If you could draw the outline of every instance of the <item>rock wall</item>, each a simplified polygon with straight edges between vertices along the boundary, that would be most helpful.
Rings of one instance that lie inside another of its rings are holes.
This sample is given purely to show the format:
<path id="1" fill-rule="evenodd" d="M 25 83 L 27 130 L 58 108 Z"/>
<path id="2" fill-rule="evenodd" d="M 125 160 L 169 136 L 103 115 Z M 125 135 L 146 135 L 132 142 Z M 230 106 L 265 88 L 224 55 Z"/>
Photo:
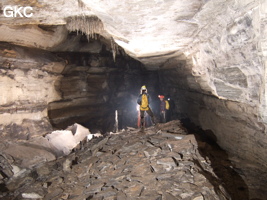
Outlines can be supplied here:
<path id="1" fill-rule="evenodd" d="M 0 97 L 0 119 L 1 123 L 0 128 L 1 132 L 1 136 L 26 139 L 28 137 L 35 135 L 42 135 L 49 131 L 53 130 L 52 129 L 47 116 L 47 105 L 50 101 L 54 101 L 60 99 L 60 94 L 56 91 L 54 86 L 58 79 L 62 76 L 61 73 L 65 67 L 65 63 L 55 57 L 50 53 L 33 49 L 28 49 L 2 43 L 0 46 L 0 92 L 1 90 Z"/>
<path id="2" fill-rule="evenodd" d="M 67 60 L 68 64 L 62 73 L 63 77 L 58 81 L 57 88 L 62 98 L 58 101 L 50 102 L 48 108 L 48 114 L 51 121 L 54 126 L 61 129 L 76 122 L 84 125 L 90 128 L 97 129 L 105 133 L 107 131 L 112 131 L 115 123 L 115 111 L 118 110 L 119 114 L 119 120 L 120 128 L 128 126 L 135 126 L 136 124 L 137 112 L 135 106 L 138 93 L 142 83 L 142 76 L 140 76 L 140 71 L 144 70 L 142 64 L 129 58 L 118 56 L 115 62 L 113 61 L 112 54 L 105 54 L 62 53 L 58 55 Z"/>
<path id="3" fill-rule="evenodd" d="M 205 5 L 210 9 L 204 9 L 195 16 L 196 20 L 204 21 L 208 15 L 213 23 L 202 25 L 196 42 L 188 48 L 180 58 L 169 60 L 161 67 L 161 81 L 164 86 L 165 93 L 169 93 L 174 97 L 176 105 L 176 112 L 180 113 L 180 117 L 187 117 L 200 126 L 205 130 L 209 130 L 213 132 L 220 146 L 227 150 L 231 154 L 267 166 L 266 149 L 267 145 L 265 112 L 266 114 L 265 91 L 265 71 L 266 63 L 265 42 L 266 24 L 266 2 L 251 1 L 249 2 L 237 1 L 229 3 L 227 8 L 218 6 L 220 2 L 215 3 L 211 1 Z M 216 16 L 211 15 L 216 12 Z"/>
<path id="4" fill-rule="evenodd" d="M 137 119 L 136 100 L 142 85 L 146 84 L 151 94 L 156 90 L 158 82 L 157 76 L 157 72 L 150 72 L 146 70 L 140 62 L 134 60 L 127 56 L 117 55 L 115 63 L 111 52 L 105 51 L 98 53 L 86 53 L 78 52 L 74 53 L 50 52 L 11 45 L 3 42 L 0 46 L 0 84 L 1 93 L 0 96 L 1 101 L 0 114 L 1 126 L 0 124 L 1 137 L 24 139 L 28 139 L 35 135 L 44 135 L 55 129 L 63 129 L 75 123 L 79 123 L 95 131 L 105 132 L 114 130 L 115 118 L 115 112 L 117 109 L 119 116 L 119 129 L 129 126 L 135 127 L 137 124 Z"/>

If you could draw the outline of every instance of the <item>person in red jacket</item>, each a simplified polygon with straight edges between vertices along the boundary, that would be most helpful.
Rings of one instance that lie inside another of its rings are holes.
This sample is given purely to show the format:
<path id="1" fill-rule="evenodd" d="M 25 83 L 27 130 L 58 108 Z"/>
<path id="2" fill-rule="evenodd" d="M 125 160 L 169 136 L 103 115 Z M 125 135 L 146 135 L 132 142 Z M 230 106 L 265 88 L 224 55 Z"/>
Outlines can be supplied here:
<path id="1" fill-rule="evenodd" d="M 165 123 L 166 121 L 166 102 L 163 95 L 158 95 L 158 96 L 160 99 L 160 121 L 161 123 Z"/>

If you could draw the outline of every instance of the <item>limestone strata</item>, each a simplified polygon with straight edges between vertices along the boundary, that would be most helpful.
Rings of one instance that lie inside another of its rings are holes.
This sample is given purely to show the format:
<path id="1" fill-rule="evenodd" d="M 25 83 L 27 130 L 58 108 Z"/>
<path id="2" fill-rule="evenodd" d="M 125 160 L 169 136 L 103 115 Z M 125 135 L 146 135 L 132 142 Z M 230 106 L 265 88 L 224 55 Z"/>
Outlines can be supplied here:
<path id="1" fill-rule="evenodd" d="M 266 138 L 265 101 L 265 62 L 266 58 L 260 53 L 263 50 L 258 45 L 259 41 L 264 41 L 265 39 L 261 32 L 266 29 L 265 11 L 266 5 L 263 3 L 252 1 L 248 2 L 240 1 L 227 1 L 228 5 L 227 8 L 222 5 L 226 1 L 208 1 L 198 14 L 194 16 L 195 21 L 206 22 L 199 25 L 199 32 L 194 43 L 184 51 L 184 55 L 167 61 L 161 68 L 160 79 L 166 94 L 171 94 L 176 104 L 177 113 L 180 113 L 180 117 L 187 117 L 206 130 L 211 130 L 216 137 L 219 144 L 230 153 L 237 155 L 245 159 L 253 160 L 262 165 L 267 166 L 266 160 L 266 148 L 267 142 Z"/>
<path id="2" fill-rule="evenodd" d="M 65 27 L 63 26 L 58 26 L 46 29 L 41 26 L 35 25 L 13 26 L 1 25 L 0 28 L 0 35 L 1 41 L 4 41 L 12 43 L 18 45 L 35 48 L 46 49 L 50 49 L 55 46 L 56 46 L 66 39 L 68 33 Z M 23 34 L 20 33 L 23 32 Z"/>
<path id="3" fill-rule="evenodd" d="M 60 73 L 64 68 L 64 63 L 60 60 L 54 59 L 51 54 L 39 51 L 8 45 L 3 45 L 2 43 L 0 52 L 1 56 L 0 60 L 1 64 L 0 84 L 1 92 L 0 99 L 1 97 L 1 105 L 0 112 L 2 136 L 25 138 L 31 135 L 41 135 L 52 129 L 47 117 L 47 103 L 60 98 L 60 94 L 56 91 L 54 86 L 60 77 Z"/>
<path id="4" fill-rule="evenodd" d="M 102 131 L 113 130 L 115 110 L 119 110 L 120 120 L 120 127 L 135 126 L 136 112 L 136 99 L 140 88 L 143 75 L 139 75 L 141 70 L 143 70 L 142 64 L 129 58 L 125 59 L 120 55 L 117 55 L 117 62 L 113 62 L 110 51 L 103 55 L 68 53 L 53 53 L 10 45 L 1 44 L 1 87 L 1 109 L 0 107 L 2 136 L 13 138 L 17 137 L 27 139 L 34 135 L 43 135 L 52 131 L 51 124 L 58 128 L 63 129 L 76 122 Z M 157 83 L 157 79 L 152 78 L 146 82 L 153 88 Z M 149 72 L 151 77 L 156 77 L 157 73 Z M 124 118 L 123 113 L 129 113 Z M 149 91 L 153 93 L 154 88 Z"/>
<path id="5" fill-rule="evenodd" d="M 221 100 L 207 93 L 207 94 L 197 92 L 197 90 L 201 90 L 200 86 L 194 80 L 196 79 L 191 75 L 187 74 L 188 72 L 179 70 L 179 67 L 171 69 L 166 69 L 161 72 L 162 77 L 161 80 L 166 89 L 165 92 L 171 96 L 175 102 L 175 108 L 180 118 L 190 118 L 195 123 L 201 126 L 205 130 L 211 130 L 214 134 L 219 145 L 228 151 L 229 153 L 237 155 L 246 159 L 252 160 L 267 166 L 265 154 L 266 138 L 264 135 L 265 130 L 265 126 L 262 120 L 260 120 L 259 108 L 256 104 L 243 103 L 230 100 Z M 235 91 L 226 90 L 230 93 Z M 245 90 L 249 91 L 253 89 L 252 88 Z M 235 147 L 238 142 L 238 148 Z M 173 85 L 180 85 L 176 87 Z"/>
<path id="6" fill-rule="evenodd" d="M 145 79 L 149 87 L 149 92 L 155 96 L 155 91 L 158 81 L 156 72 L 148 72 L 144 75 L 139 72 L 146 71 L 141 63 L 130 58 L 126 58 L 117 54 L 115 63 L 112 59 L 110 51 L 106 56 L 102 51 L 100 54 L 82 54 L 62 53 L 62 58 L 67 59 L 67 64 L 62 73 L 63 77 L 59 80 L 55 86 L 57 91 L 61 94 L 61 99 L 56 101 L 49 102 L 48 107 L 48 115 L 51 122 L 54 126 L 60 129 L 64 129 L 68 126 L 76 122 L 93 129 L 97 129 L 103 131 L 112 131 L 115 123 L 115 111 L 119 111 L 119 124 L 120 128 L 124 128 L 128 126 L 136 126 L 137 121 L 136 101 L 141 85 L 145 83 L 141 81 Z"/>

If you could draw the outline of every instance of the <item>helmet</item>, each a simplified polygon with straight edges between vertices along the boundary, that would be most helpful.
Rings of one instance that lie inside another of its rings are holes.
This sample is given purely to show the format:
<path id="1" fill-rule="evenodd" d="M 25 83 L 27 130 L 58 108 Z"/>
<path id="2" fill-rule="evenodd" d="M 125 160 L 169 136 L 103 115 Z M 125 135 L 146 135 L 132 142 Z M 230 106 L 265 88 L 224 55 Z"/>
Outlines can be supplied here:
<path id="1" fill-rule="evenodd" d="M 141 90 L 147 90 L 145 85 L 144 84 L 141 88 Z"/>
<path id="2" fill-rule="evenodd" d="M 159 95 L 157 96 L 161 99 L 164 99 L 164 96 L 163 95 Z"/>
<path id="3" fill-rule="evenodd" d="M 147 93 L 147 89 L 145 85 L 143 85 L 140 90 L 140 94 L 144 93 L 143 92 L 143 90 L 146 94 Z"/>

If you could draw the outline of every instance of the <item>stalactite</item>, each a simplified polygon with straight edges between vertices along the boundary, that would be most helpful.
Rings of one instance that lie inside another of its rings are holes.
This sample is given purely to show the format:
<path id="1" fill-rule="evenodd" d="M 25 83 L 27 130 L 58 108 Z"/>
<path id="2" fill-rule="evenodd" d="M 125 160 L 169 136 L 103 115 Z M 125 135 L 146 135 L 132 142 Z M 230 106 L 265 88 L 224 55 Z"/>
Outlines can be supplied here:
<path id="1" fill-rule="evenodd" d="M 111 46 L 113 58 L 113 59 L 115 63 L 116 56 L 118 52 L 118 46 L 115 42 L 113 38 L 111 36 Z"/>
<path id="2" fill-rule="evenodd" d="M 77 35 L 81 32 L 86 35 L 86 36 L 89 42 L 90 39 L 97 39 L 97 34 L 101 34 L 103 32 L 104 28 L 102 21 L 97 17 L 95 16 L 91 16 L 79 15 L 81 16 L 76 16 L 72 17 L 67 20 L 67 24 L 66 26 L 69 31 L 72 31 L 77 32 Z M 110 41 L 113 58 L 114 62 L 116 58 L 116 56 L 119 53 L 118 46 L 112 37 L 111 37 Z M 79 2 L 83 3 L 79 0 L 78 2 Z"/>
<path id="3" fill-rule="evenodd" d="M 103 30 L 103 24 L 101 20 L 98 17 L 94 16 L 76 16 L 68 19 L 67 24 L 66 26 L 69 31 L 76 31 L 78 35 L 79 30 L 80 31 L 86 35 L 88 40 L 91 38 L 93 39 L 97 39 L 96 33 L 97 34 L 101 34 L 101 33 Z"/>
<path id="4" fill-rule="evenodd" d="M 85 5 L 82 0 L 77 0 L 78 2 L 78 7 L 82 9 L 82 10 L 85 9 L 86 6 Z"/>

